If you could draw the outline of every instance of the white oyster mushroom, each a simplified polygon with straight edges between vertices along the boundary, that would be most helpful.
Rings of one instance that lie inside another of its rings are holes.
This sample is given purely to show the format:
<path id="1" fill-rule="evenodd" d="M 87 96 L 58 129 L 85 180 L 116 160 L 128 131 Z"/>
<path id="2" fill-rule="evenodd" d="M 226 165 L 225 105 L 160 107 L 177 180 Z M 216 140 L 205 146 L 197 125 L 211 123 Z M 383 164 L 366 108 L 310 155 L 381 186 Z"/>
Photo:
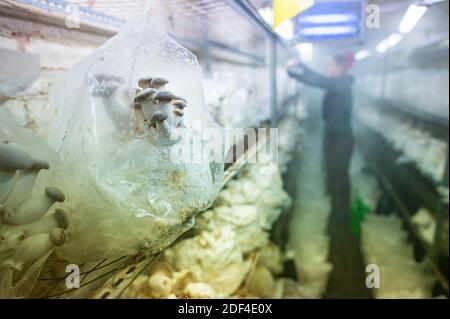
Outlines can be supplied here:
<path id="1" fill-rule="evenodd" d="M 152 88 L 148 88 L 146 89 L 145 89 L 137 95 L 134 99 L 134 101 L 135 105 L 139 105 L 142 112 L 143 117 L 152 125 L 151 118 L 154 112 L 156 112 L 156 105 L 153 99 L 152 98 L 157 92 L 157 90 Z"/>
<path id="2" fill-rule="evenodd" d="M 211 285 L 204 283 L 188 283 L 184 289 L 183 293 L 187 298 L 194 299 L 211 299 L 216 297 L 217 295 L 214 289 Z"/>
<path id="3" fill-rule="evenodd" d="M 0 264 L 0 268 L 10 268 L 21 271 L 24 264 L 34 262 L 48 253 L 57 246 L 60 246 L 66 242 L 66 236 L 64 230 L 57 228 L 46 234 L 41 234 L 26 238 L 19 243 L 11 256 Z"/>
<path id="4" fill-rule="evenodd" d="M 229 228 L 225 227 L 212 232 L 203 232 L 198 236 L 188 239 L 182 241 L 165 252 L 165 259 L 178 270 L 186 270 L 190 271 L 193 277 L 192 281 L 205 283 L 209 285 L 221 296 L 230 296 L 234 294 L 242 284 L 247 276 L 251 266 L 250 262 L 245 260 L 241 251 L 236 242 L 236 234 Z"/>
<path id="5" fill-rule="evenodd" d="M 6 226 L 4 230 L 5 233 L 11 233 L 24 232 L 26 236 L 33 236 L 38 234 L 47 233 L 51 232 L 52 229 L 59 228 L 65 230 L 69 227 L 69 222 L 67 214 L 64 210 L 60 209 L 56 209 L 54 213 L 30 223 L 23 225 Z"/>
<path id="6" fill-rule="evenodd" d="M 166 85 L 171 82 L 164 78 L 152 77 L 142 77 L 138 82 L 138 86 L 143 89 L 146 89 L 151 88 L 157 90 L 164 90 Z"/>
<path id="7" fill-rule="evenodd" d="M 257 296 L 263 298 L 272 298 L 275 293 L 275 281 L 271 272 L 266 267 L 262 266 L 258 266 L 250 275 L 248 284 L 247 288 L 249 293 L 253 296 Z"/>
<path id="8" fill-rule="evenodd" d="M 180 100 L 175 100 L 171 103 L 173 104 L 175 108 L 173 112 L 174 112 L 175 116 L 175 123 L 174 123 L 176 127 L 185 128 L 187 128 L 187 125 L 184 120 L 184 110 L 187 106 L 187 102 L 185 100 L 179 99 Z"/>
<path id="9" fill-rule="evenodd" d="M 153 97 L 154 100 L 156 104 L 157 110 L 166 114 L 167 116 L 167 120 L 170 127 L 177 127 L 175 126 L 174 117 L 174 106 L 171 102 L 175 99 L 176 99 L 176 95 L 168 91 L 158 91 Z"/>
<path id="10" fill-rule="evenodd" d="M 64 194 L 57 188 L 51 187 L 47 187 L 44 194 L 42 195 L 32 197 L 28 200 L 15 209 L 12 217 L 8 219 L 7 224 L 15 224 L 13 225 L 25 224 L 33 222 L 43 217 L 50 209 L 54 203 L 59 202 L 59 203 L 64 202 L 65 198 Z"/>
<path id="11" fill-rule="evenodd" d="M 135 97 L 134 101 L 135 105 L 139 105 L 146 123 L 150 126 L 150 130 L 154 128 L 159 139 L 166 144 L 173 144 L 179 141 L 180 137 L 176 133 L 175 129 L 181 125 L 185 126 L 183 119 L 185 103 L 184 101 L 176 100 L 179 97 L 168 91 L 157 91 L 157 89 L 151 87 L 145 89 Z M 158 85 L 150 84 L 150 85 L 158 88 L 163 87 Z M 159 84 L 165 83 L 163 78 Z M 153 78 L 152 83 L 157 81 Z"/>
<path id="12" fill-rule="evenodd" d="M 136 96 L 134 100 L 135 105 L 139 105 L 140 109 L 142 110 L 142 114 L 147 121 L 152 125 L 151 120 L 153 113 L 157 111 L 157 102 L 151 98 L 158 92 L 165 91 L 165 86 L 170 82 L 164 78 L 144 77 L 138 81 L 138 86 L 141 88 L 136 92 Z"/>
<path id="13" fill-rule="evenodd" d="M 27 169 L 31 167 L 34 162 L 30 155 L 26 151 L 23 146 L 16 143 L 2 142 L 0 144 L 0 204 L 4 202 L 11 191 L 14 183 L 14 179 L 16 175 L 17 170 Z"/>
<path id="14" fill-rule="evenodd" d="M 161 271 L 158 271 L 150 276 L 148 280 L 149 289 L 150 289 L 155 298 L 167 298 L 171 293 L 174 285 L 173 280 L 169 275 Z"/>
<path id="15" fill-rule="evenodd" d="M 97 99 L 110 118 L 115 127 L 122 131 L 127 131 L 130 125 L 129 119 L 130 104 L 127 96 L 125 90 L 120 90 L 125 81 L 122 77 L 116 76 L 109 74 L 98 73 L 90 77 L 89 82 L 90 80 L 91 92 L 92 96 Z"/>
<path id="16" fill-rule="evenodd" d="M 23 232 L 21 233 L 17 233 L 2 235 L 0 237 L 0 256 L 2 256 L 11 255 L 17 248 L 21 241 L 23 241 L 26 237 L 26 236 Z"/>
<path id="17" fill-rule="evenodd" d="M 258 262 L 260 265 L 264 266 L 270 270 L 273 274 L 278 275 L 283 272 L 283 258 L 282 253 L 279 247 L 272 242 L 270 242 L 261 249 L 260 256 Z"/>
<path id="18" fill-rule="evenodd" d="M 10 193 L 7 197 L 3 204 L 3 205 L 11 208 L 15 208 L 29 199 L 31 196 L 35 181 L 40 171 L 49 169 L 49 164 L 44 161 L 35 160 L 33 164 L 30 168 L 25 169 L 18 172 L 13 184 L 12 189 Z"/>
<path id="19" fill-rule="evenodd" d="M 169 135 L 172 130 L 172 128 L 169 123 L 167 114 L 163 112 L 159 111 L 153 113 L 151 120 L 155 123 L 157 132 L 162 134 L 163 135 Z"/>
<path id="20" fill-rule="evenodd" d="M 42 169 L 49 169 L 49 164 L 44 161 L 33 159 L 20 144 L 12 143 L 0 143 L 0 171 L 9 173 L 8 182 L 2 184 L 0 191 L 0 196 L 3 200 L 0 204 L 0 275 L 3 279 L 0 289 L 0 296 L 17 297 L 20 289 L 20 296 L 25 293 L 20 282 L 29 276 L 36 277 L 35 272 L 39 267 L 39 263 L 44 261 L 43 257 L 48 256 L 54 248 L 62 245 L 66 239 L 64 229 L 68 229 L 68 215 L 58 208 L 53 214 L 47 214 L 54 204 L 66 200 L 64 195 L 58 188 L 47 187 L 42 195 L 33 194 L 33 190 L 37 176 Z M 14 270 L 21 271 L 24 265 L 30 265 L 26 272 L 19 277 L 14 274 Z M 34 283 L 29 283 L 26 289 L 32 289 Z M 2 177 L 8 175 L 3 173 Z"/>

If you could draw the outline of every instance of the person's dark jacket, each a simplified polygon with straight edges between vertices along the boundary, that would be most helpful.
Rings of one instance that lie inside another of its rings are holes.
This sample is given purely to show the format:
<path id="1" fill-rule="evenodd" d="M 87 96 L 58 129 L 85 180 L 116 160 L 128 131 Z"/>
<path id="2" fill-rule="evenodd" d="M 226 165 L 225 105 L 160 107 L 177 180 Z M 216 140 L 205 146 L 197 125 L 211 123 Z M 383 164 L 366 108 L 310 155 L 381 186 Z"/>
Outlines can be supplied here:
<path id="1" fill-rule="evenodd" d="M 313 71 L 304 65 L 300 65 L 287 70 L 290 76 L 306 84 L 321 88 L 326 91 L 322 107 L 323 118 L 326 124 L 326 133 L 338 135 L 352 135 L 351 121 L 353 104 L 352 86 L 354 81 L 353 77 L 349 75 L 341 76 L 343 77 L 327 77 L 319 74 Z"/>

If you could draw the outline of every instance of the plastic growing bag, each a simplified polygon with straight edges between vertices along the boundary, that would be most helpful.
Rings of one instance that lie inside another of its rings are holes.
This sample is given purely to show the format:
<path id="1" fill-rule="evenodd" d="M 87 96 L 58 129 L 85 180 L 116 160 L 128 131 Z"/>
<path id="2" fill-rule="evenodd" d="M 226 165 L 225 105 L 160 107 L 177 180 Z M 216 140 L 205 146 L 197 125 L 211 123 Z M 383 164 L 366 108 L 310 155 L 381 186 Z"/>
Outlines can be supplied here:
<path id="1" fill-rule="evenodd" d="M 222 182 L 224 149 L 221 137 L 222 131 L 211 119 L 205 108 L 201 79 L 201 70 L 195 56 L 153 25 L 146 16 L 131 22 L 117 35 L 72 69 L 64 82 L 55 89 L 52 101 L 58 110 L 58 115 L 49 135 L 49 143 L 59 154 L 63 163 L 52 179 L 52 183 L 66 190 L 67 198 L 65 208 L 69 214 L 72 227 L 67 245 L 58 252 L 61 256 L 70 260 L 94 260 L 136 253 L 140 249 L 157 253 L 193 225 L 195 214 L 208 208 L 216 197 Z M 205 137 L 205 130 L 213 134 Z"/>
<path id="2" fill-rule="evenodd" d="M 28 130 L 21 127 L 9 111 L 0 106 L 0 250 L 0 298 L 19 298 L 28 297 L 34 286 L 45 262 L 55 247 L 64 244 L 65 234 L 62 228 L 66 229 L 68 226 L 65 213 L 56 209 L 57 202 L 64 201 L 64 195 L 58 190 L 42 183 L 42 181 L 52 168 L 57 166 L 58 160 L 56 153 L 52 151 L 44 141 L 34 135 Z"/>

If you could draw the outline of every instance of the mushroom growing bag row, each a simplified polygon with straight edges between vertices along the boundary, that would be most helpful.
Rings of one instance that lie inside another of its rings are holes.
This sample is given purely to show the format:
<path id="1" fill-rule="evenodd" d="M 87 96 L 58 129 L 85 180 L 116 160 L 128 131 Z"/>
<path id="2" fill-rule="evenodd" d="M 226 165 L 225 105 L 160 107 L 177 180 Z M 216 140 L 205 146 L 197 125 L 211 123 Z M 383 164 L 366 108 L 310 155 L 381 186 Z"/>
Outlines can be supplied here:
<path id="1" fill-rule="evenodd" d="M 200 69 L 196 57 L 155 26 L 147 15 L 130 22 L 115 36 L 69 71 L 66 78 L 54 91 L 52 101 L 58 112 L 49 134 L 49 145 L 59 154 L 62 164 L 51 178 L 52 184 L 65 190 L 67 198 L 63 208 L 68 212 L 71 224 L 66 245 L 57 252 L 70 261 L 96 260 L 132 254 L 142 250 L 156 254 L 193 225 L 195 215 L 209 207 L 217 195 L 222 183 L 225 147 L 221 137 L 222 129 L 214 123 L 205 108 Z"/>

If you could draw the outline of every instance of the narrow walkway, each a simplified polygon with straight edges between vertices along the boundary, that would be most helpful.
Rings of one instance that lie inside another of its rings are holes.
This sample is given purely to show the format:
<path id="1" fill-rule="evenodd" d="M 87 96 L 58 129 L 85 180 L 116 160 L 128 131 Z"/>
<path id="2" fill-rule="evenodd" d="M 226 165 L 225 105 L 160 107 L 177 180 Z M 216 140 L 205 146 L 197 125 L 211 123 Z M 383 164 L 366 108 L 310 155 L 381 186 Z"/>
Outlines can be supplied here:
<path id="1" fill-rule="evenodd" d="M 298 193 L 295 199 L 295 211 L 291 223 L 289 245 L 296 253 L 297 272 L 303 267 L 315 267 L 320 274 L 318 281 L 329 282 L 323 289 L 316 289 L 316 297 L 335 298 L 372 298 L 371 293 L 365 286 L 365 271 L 360 246 L 359 238 L 353 235 L 350 228 L 350 211 L 347 216 L 340 217 L 334 212 L 329 199 L 325 191 L 325 181 L 322 163 L 322 146 L 323 126 L 320 121 L 310 119 L 306 135 L 300 166 L 300 172 L 297 187 Z M 319 263 L 313 263 L 304 259 L 314 256 Z M 305 250 L 314 248 L 318 247 L 318 251 L 305 254 Z M 323 266 L 328 264 L 332 266 L 331 273 L 326 271 Z M 318 240 L 324 241 L 323 245 L 314 244 Z M 314 235 L 311 230 L 322 233 Z M 299 278 L 301 285 L 303 278 Z M 319 262 L 324 258 L 322 264 Z"/>

